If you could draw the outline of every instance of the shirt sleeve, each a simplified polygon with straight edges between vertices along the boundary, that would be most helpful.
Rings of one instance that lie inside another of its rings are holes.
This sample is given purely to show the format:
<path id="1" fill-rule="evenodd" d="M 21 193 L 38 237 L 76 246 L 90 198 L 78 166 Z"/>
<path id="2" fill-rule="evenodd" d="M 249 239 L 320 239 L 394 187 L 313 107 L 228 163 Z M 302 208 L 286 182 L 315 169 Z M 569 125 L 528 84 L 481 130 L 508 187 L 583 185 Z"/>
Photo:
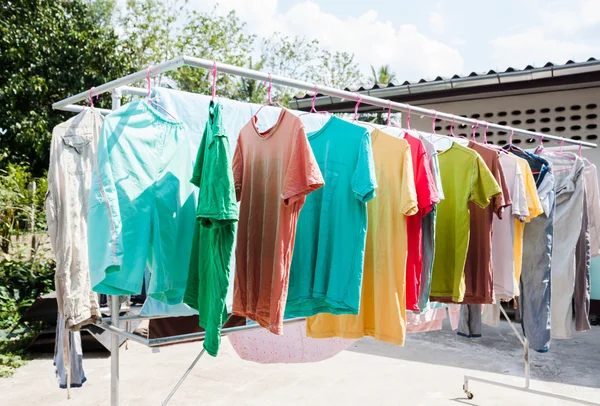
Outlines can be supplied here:
<path id="1" fill-rule="evenodd" d="M 504 170 L 501 164 L 499 157 L 498 156 L 494 159 L 494 163 L 492 167 L 493 173 L 494 178 L 500 187 L 501 189 L 501 193 L 494 196 L 492 201 L 493 205 L 494 212 L 499 219 L 502 219 L 504 208 L 511 204 L 511 198 L 508 186 L 507 185 L 504 173 Z"/>
<path id="2" fill-rule="evenodd" d="M 444 196 L 439 167 L 439 162 L 437 154 L 437 152 L 430 157 L 432 171 L 432 175 L 435 177 L 436 187 L 436 188 L 438 195 L 439 201 L 444 200 Z"/>
<path id="3" fill-rule="evenodd" d="M 243 158 L 241 142 L 241 137 L 238 137 L 234 154 L 232 165 L 233 176 L 236 198 L 238 202 L 241 200 L 242 185 L 243 175 Z"/>
<path id="4" fill-rule="evenodd" d="M 594 257 L 600 255 L 600 235 L 599 231 L 600 227 L 600 195 L 598 187 L 597 168 L 592 164 L 592 173 L 590 176 L 590 182 L 586 182 L 586 191 L 588 199 L 588 217 L 590 233 L 590 238 L 591 256 Z"/>
<path id="5" fill-rule="evenodd" d="M 408 216 L 416 214 L 418 211 L 418 206 L 417 195 L 414 180 L 413 164 L 409 146 L 407 145 L 401 158 L 403 160 L 403 164 L 401 182 L 401 211 L 404 215 Z"/>
<path id="6" fill-rule="evenodd" d="M 205 128 L 197 153 L 196 158 L 192 175 L 190 182 L 196 186 L 200 187 L 202 176 L 202 171 L 204 163 L 204 159 L 206 143 L 207 133 Z"/>
<path id="7" fill-rule="evenodd" d="M 533 174 L 529 165 L 525 166 L 525 173 L 523 174 L 525 183 L 527 202 L 529 214 L 526 219 L 526 222 L 530 222 L 534 218 L 542 214 L 543 213 L 543 209 L 539 195 L 536 187 L 535 180 Z"/>
<path id="8" fill-rule="evenodd" d="M 324 180 L 307 138 L 303 126 L 300 126 L 297 130 L 293 140 L 290 158 L 285 174 L 281 197 L 286 206 L 290 205 L 304 198 L 308 194 L 324 185 Z"/>
<path id="9" fill-rule="evenodd" d="M 418 208 L 421 212 L 423 216 L 430 212 L 435 204 L 440 201 L 435 182 L 435 178 L 431 172 L 429 159 L 421 141 L 419 140 L 416 165 L 413 163 L 416 173 L 414 173 L 415 179 L 415 184 L 418 202 Z"/>
<path id="10" fill-rule="evenodd" d="M 352 189 L 356 198 L 361 202 L 366 203 L 374 197 L 377 186 L 374 161 L 372 151 L 370 135 L 366 131 L 362 138 L 358 154 L 358 158 L 356 164 L 352 179 Z"/>
<path id="11" fill-rule="evenodd" d="M 526 190 L 525 185 L 524 178 L 519 165 L 516 163 L 515 173 L 512 194 L 511 192 L 512 202 L 512 215 L 520 221 L 523 222 L 529 215 L 529 211 L 527 203 Z"/>
<path id="12" fill-rule="evenodd" d="M 210 144 L 205 154 L 210 154 L 203 159 L 208 159 L 212 165 L 211 176 L 204 182 L 211 182 L 207 187 L 207 192 L 204 199 L 210 208 L 208 216 L 203 216 L 201 211 L 202 207 L 198 207 L 198 215 L 202 225 L 208 228 L 216 228 L 237 222 L 239 216 L 236 201 L 237 195 L 232 171 L 228 138 L 222 133 L 214 135 Z"/>
<path id="13" fill-rule="evenodd" d="M 477 155 L 473 163 L 470 201 L 472 201 L 482 208 L 486 207 L 490 204 L 491 198 L 503 192 L 495 179 L 492 173 L 488 168 L 481 156 Z"/>

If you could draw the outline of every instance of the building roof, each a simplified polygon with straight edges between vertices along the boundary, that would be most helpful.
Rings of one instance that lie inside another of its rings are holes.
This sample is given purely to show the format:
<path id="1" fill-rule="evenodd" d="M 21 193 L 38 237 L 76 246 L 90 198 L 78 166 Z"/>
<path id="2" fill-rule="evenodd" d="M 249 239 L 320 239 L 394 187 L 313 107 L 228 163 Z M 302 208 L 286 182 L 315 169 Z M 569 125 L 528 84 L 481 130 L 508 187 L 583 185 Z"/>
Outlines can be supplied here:
<path id="1" fill-rule="evenodd" d="M 561 65 L 548 62 L 543 67 L 537 67 L 529 65 L 522 69 L 510 67 L 503 71 L 472 72 L 464 77 L 456 74 L 451 77 L 438 76 L 434 79 L 430 80 L 423 78 L 414 82 L 405 81 L 400 84 L 391 83 L 386 85 L 376 84 L 371 87 L 347 88 L 345 90 L 356 92 L 395 101 L 414 102 L 429 100 L 436 100 L 442 97 L 448 97 L 452 99 L 484 93 L 497 92 L 516 92 L 534 88 L 565 86 L 576 86 L 596 82 L 600 85 L 600 60 L 590 57 L 587 61 L 577 62 L 570 60 Z M 342 99 L 318 94 L 315 105 L 327 105 L 330 111 L 346 111 L 356 103 L 348 100 L 345 104 Z M 301 110 L 309 110 L 313 94 L 306 94 L 295 98 L 290 102 L 291 107 Z M 369 110 L 369 105 L 362 105 L 361 111 Z"/>

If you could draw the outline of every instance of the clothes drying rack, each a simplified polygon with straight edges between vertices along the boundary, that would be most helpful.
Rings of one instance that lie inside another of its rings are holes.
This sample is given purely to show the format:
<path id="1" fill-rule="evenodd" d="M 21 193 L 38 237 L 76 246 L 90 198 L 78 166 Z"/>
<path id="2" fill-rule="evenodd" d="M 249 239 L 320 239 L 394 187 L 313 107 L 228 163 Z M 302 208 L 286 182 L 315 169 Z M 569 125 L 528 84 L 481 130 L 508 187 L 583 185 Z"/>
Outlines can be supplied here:
<path id="1" fill-rule="evenodd" d="M 110 91 L 112 95 L 112 110 L 95 108 L 104 115 L 120 107 L 123 94 L 146 96 L 148 90 L 128 86 L 144 79 L 149 75 L 159 75 L 186 66 L 212 70 L 214 75 L 223 73 L 303 90 L 309 92 L 313 91 L 324 95 L 357 101 L 355 112 L 361 103 L 396 111 L 406 112 L 454 123 L 476 126 L 482 126 L 529 138 L 547 139 L 596 149 L 596 144 L 487 122 L 410 105 L 330 87 L 221 63 L 211 60 L 185 56 L 181 56 L 154 66 L 108 82 L 57 102 L 52 105 L 54 109 L 73 112 L 79 112 L 87 107 L 75 104 Z M 129 339 L 149 347 L 195 341 L 205 336 L 204 332 L 151 339 L 140 337 L 120 327 L 120 323 L 136 320 L 162 318 L 131 315 L 120 317 L 120 305 L 118 296 L 111 296 L 110 305 L 110 317 L 102 319 L 99 326 L 111 334 L 111 406 L 119 406 L 119 336 Z M 530 389 L 529 346 L 526 338 L 522 336 L 512 323 L 505 311 L 500 309 L 524 347 L 525 385 L 521 387 L 470 376 L 464 376 L 463 390 L 469 399 L 473 399 L 473 394 L 469 389 L 469 381 L 477 381 L 489 384 L 594 406 L 599 406 L 600 404 L 576 399 L 552 393 L 538 391 Z M 167 404 L 204 353 L 204 348 L 198 355 L 162 404 Z M 222 329 L 222 335 L 259 328 L 257 324 Z M 288 324 L 304 320 L 302 317 L 283 321 Z"/>

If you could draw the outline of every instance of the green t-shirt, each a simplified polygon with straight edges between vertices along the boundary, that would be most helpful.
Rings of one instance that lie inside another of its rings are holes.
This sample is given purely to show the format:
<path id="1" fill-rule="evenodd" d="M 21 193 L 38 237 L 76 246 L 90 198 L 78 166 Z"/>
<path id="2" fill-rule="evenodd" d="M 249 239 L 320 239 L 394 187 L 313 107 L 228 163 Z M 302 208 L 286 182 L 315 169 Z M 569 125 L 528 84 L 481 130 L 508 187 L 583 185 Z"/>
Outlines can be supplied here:
<path id="1" fill-rule="evenodd" d="M 238 215 L 228 139 L 223 130 L 220 105 L 210 102 L 208 119 L 197 155 L 191 183 L 199 187 L 199 193 L 194 234 L 187 286 L 184 298 L 184 302 L 199 312 L 199 325 L 207 331 L 203 346 L 212 357 L 217 355 L 220 342 L 220 329 L 227 316 L 225 300 L 227 293 L 231 259 L 233 251 L 235 234 L 235 224 L 238 220 Z"/>
<path id="2" fill-rule="evenodd" d="M 457 143 L 453 142 L 449 149 L 438 154 L 441 179 L 445 199 L 438 203 L 435 233 L 435 252 L 430 295 L 431 299 L 451 297 L 453 302 L 461 302 L 464 297 L 466 287 L 464 270 L 469 242 L 470 228 L 470 218 L 468 202 L 472 201 L 484 209 L 489 203 L 491 198 L 501 192 L 500 187 L 480 155 L 476 152 Z"/>

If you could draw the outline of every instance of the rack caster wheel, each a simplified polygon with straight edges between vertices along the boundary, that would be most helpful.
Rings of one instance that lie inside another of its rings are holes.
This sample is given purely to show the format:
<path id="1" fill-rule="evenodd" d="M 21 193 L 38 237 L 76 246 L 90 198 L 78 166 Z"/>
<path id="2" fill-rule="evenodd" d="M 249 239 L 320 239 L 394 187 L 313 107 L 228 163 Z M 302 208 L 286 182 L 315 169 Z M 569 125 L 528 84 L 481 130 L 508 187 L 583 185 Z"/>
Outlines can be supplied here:
<path id="1" fill-rule="evenodd" d="M 465 393 L 468 399 L 470 400 L 474 398 L 473 392 L 472 394 L 470 391 L 465 391 Z"/>

